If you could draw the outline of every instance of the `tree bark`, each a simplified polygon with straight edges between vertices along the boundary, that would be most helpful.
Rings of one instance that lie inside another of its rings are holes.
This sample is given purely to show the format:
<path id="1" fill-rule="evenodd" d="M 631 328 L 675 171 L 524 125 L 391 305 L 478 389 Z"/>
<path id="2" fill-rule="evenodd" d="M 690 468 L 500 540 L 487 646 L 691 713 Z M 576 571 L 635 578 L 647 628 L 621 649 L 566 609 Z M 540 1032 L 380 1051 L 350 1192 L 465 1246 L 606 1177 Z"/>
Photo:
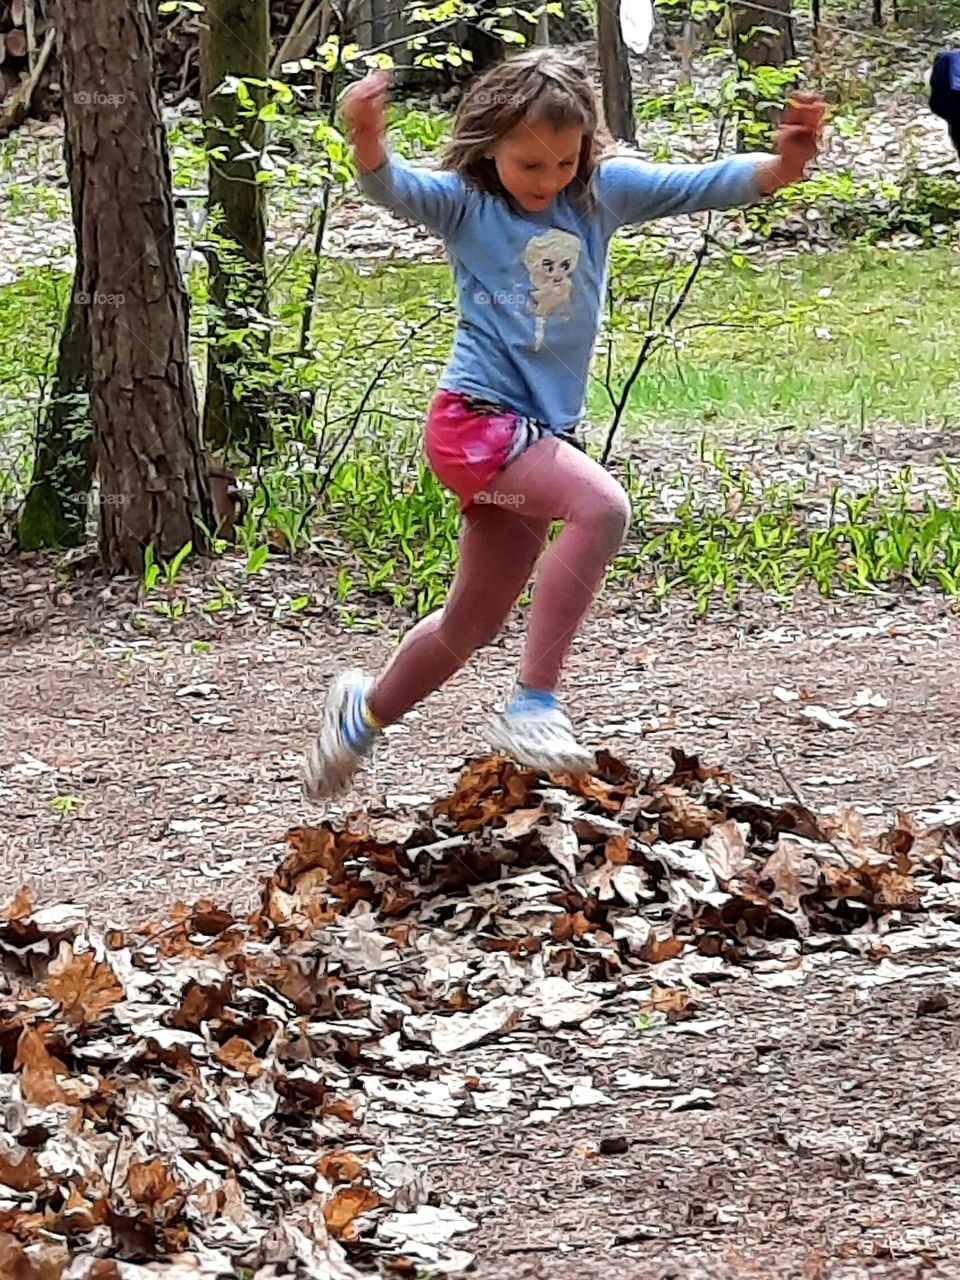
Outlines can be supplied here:
<path id="1" fill-rule="evenodd" d="M 153 542 L 159 556 L 170 557 L 188 542 L 203 546 L 203 528 L 214 524 L 200 446 L 198 409 L 189 356 L 188 300 L 177 265 L 169 159 L 158 103 L 153 50 L 152 0 L 58 0 L 65 127 L 71 153 L 70 182 L 80 276 L 78 302 L 86 307 L 91 363 L 91 398 L 100 485 L 99 530 L 101 555 L 108 570 L 140 572 L 146 545 Z"/>
<path id="2" fill-rule="evenodd" d="M 762 66 L 781 67 L 796 56 L 791 15 L 792 0 L 764 0 L 759 7 L 737 0 L 730 6 L 732 48 L 738 64 L 745 63 L 750 69 Z M 775 109 L 757 113 L 759 118 L 772 125 L 776 124 L 781 113 Z M 738 150 L 747 150 L 749 145 L 742 130 L 738 129 Z"/>
<path id="3" fill-rule="evenodd" d="M 603 104 L 607 127 L 615 137 L 632 145 L 636 143 L 636 127 L 628 52 L 622 38 L 620 23 L 620 0 L 598 0 L 597 23 L 597 40 L 603 91 Z"/>
<path id="4" fill-rule="evenodd" d="M 38 421 L 34 466 L 30 486 L 19 516 L 17 534 L 21 549 L 76 546 L 85 541 L 87 524 L 87 500 L 93 478 L 95 459 L 93 430 L 90 418 L 90 347 L 87 323 L 87 308 L 78 301 L 83 267 L 78 262 L 59 345 L 57 368 L 51 396 Z"/>
<path id="5" fill-rule="evenodd" d="M 256 370 L 269 348 L 269 329 L 250 330 L 251 310 L 267 313 L 265 188 L 257 183 L 258 158 L 266 140 L 266 126 L 255 114 L 240 110 L 236 94 L 214 93 L 227 77 L 267 79 L 271 54 L 269 0 L 208 0 L 201 30 L 201 81 L 209 160 L 209 227 L 215 243 L 208 256 L 210 271 L 210 300 L 217 313 L 210 326 L 203 436 L 206 446 L 228 453 L 239 447 L 251 458 L 257 455 L 268 430 L 264 391 L 256 386 Z M 263 90 L 249 90 L 258 108 L 264 102 Z M 239 345 L 235 339 L 238 330 L 245 331 Z"/>

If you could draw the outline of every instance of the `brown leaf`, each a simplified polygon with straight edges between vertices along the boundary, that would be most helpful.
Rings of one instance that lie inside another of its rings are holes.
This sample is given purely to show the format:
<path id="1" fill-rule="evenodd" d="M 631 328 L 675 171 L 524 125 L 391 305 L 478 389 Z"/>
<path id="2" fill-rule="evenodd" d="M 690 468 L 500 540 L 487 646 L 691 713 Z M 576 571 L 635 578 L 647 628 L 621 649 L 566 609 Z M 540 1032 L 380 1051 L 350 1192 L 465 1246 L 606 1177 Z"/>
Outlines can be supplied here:
<path id="1" fill-rule="evenodd" d="M 217 936 L 237 923 L 235 918 L 231 912 L 218 906 L 210 900 L 203 900 L 195 904 L 191 913 L 189 926 L 190 931 L 210 937 Z"/>
<path id="2" fill-rule="evenodd" d="M 369 1157 L 362 1157 L 351 1151 L 343 1149 L 332 1152 L 322 1157 L 318 1163 L 319 1173 L 334 1185 L 355 1182 L 362 1172 Z"/>
<path id="3" fill-rule="evenodd" d="M 74 1186 L 70 1191 L 69 1197 L 58 1213 L 53 1214 L 48 1206 L 47 1213 L 49 1217 L 46 1225 L 48 1230 L 68 1236 L 83 1234 L 92 1230 L 106 1220 L 98 1211 L 94 1203 L 86 1199 L 78 1187 Z"/>
<path id="4" fill-rule="evenodd" d="M 815 892 L 820 882 L 820 867 L 804 848 L 787 837 L 781 837 L 773 853 L 764 864 L 759 873 L 759 882 L 770 881 L 774 885 L 771 897 L 778 899 L 786 911 L 793 912 L 800 910 L 801 898 Z"/>
<path id="5" fill-rule="evenodd" d="M 1 1234 L 0 1239 L 0 1277 L 4 1280 L 60 1280 L 69 1259 L 66 1251 L 60 1246 L 46 1244 L 31 1249 L 29 1253 L 19 1241 L 9 1234 Z"/>
<path id="6" fill-rule="evenodd" d="M 660 838 L 670 841 L 689 840 L 704 840 L 713 830 L 714 820 L 709 809 L 687 792 L 675 787 L 663 786 L 650 802 L 649 811 L 657 815 Z"/>
<path id="7" fill-rule="evenodd" d="M 555 920 L 552 929 L 553 937 L 559 942 L 567 942 L 573 939 L 579 940 L 587 934 L 593 931 L 596 926 L 592 924 L 582 912 L 564 914 Z"/>
<path id="8" fill-rule="evenodd" d="M 916 886 L 912 877 L 891 866 L 879 866 L 865 864 L 858 869 L 858 873 L 871 895 L 876 906 L 892 909 L 902 909 L 916 911 L 920 909 L 920 899 Z"/>
<path id="9" fill-rule="evenodd" d="M 76 954 L 65 944 L 59 957 L 50 965 L 46 990 L 50 997 L 61 1004 L 64 1015 L 76 1026 L 91 1026 L 106 1011 L 125 997 L 124 989 L 110 965 L 105 963 L 98 963 L 92 953 Z"/>
<path id="10" fill-rule="evenodd" d="M 218 984 L 205 984 L 192 979 L 184 987 L 180 1002 L 180 1007 L 171 1016 L 169 1022 L 171 1026 L 185 1030 L 198 1030 L 202 1023 L 211 1021 L 222 1016 L 225 1006 L 232 997 L 232 984 L 227 980 Z"/>
<path id="11" fill-rule="evenodd" d="M 630 850 L 629 839 L 625 833 L 618 833 L 610 837 L 605 846 L 605 852 L 608 862 L 615 865 L 624 865 L 630 862 Z"/>
<path id="12" fill-rule="evenodd" d="M 727 883 L 741 876 L 751 865 L 747 855 L 745 839 L 738 824 L 731 819 L 715 826 L 703 842 L 702 847 L 707 862 L 719 881 Z"/>
<path id="13" fill-rule="evenodd" d="M 675 1013 L 684 1011 L 690 1003 L 690 995 L 685 991 L 678 988 L 669 988 L 654 984 L 652 988 L 650 998 L 641 1005 L 641 1012 L 654 1012 Z"/>
<path id="14" fill-rule="evenodd" d="M 41 1031 L 36 1028 L 27 1028 L 19 1038 L 14 1068 L 21 1071 L 21 1088 L 26 1101 L 34 1105 L 44 1106 L 75 1101 L 75 1095 L 68 1086 L 61 1085 L 60 1079 L 69 1079 L 69 1073 L 65 1065 L 48 1052 Z"/>
<path id="15" fill-rule="evenodd" d="M 16 1146 L 13 1153 L 5 1154 L 0 1150 L 0 1183 L 20 1192 L 28 1192 L 37 1190 L 43 1185 L 36 1157 L 30 1152 L 21 1147 Z"/>
<path id="16" fill-rule="evenodd" d="M 323 1116 L 333 1116 L 348 1124 L 356 1124 L 356 1119 L 353 1106 L 345 1099 L 332 1099 L 323 1103 L 322 1112 Z"/>
<path id="17" fill-rule="evenodd" d="M 466 832 L 477 829 L 496 818 L 501 818 L 512 811 L 529 807 L 530 794 L 538 776 L 532 771 L 519 769 L 511 762 L 498 756 L 486 756 L 471 762 L 461 774 L 452 795 L 434 804 L 434 815 L 450 817 L 461 831 Z"/>
<path id="18" fill-rule="evenodd" d="M 654 934 L 642 952 L 641 959 L 651 964 L 657 964 L 681 955 L 685 944 L 674 935 L 669 933 L 662 937 Z"/>
<path id="19" fill-rule="evenodd" d="M 409 909 L 418 899 L 417 894 L 402 886 L 388 884 L 383 894 L 379 909 L 382 916 L 387 917 L 396 916 Z"/>
<path id="20" fill-rule="evenodd" d="M 357 1217 L 378 1207 L 381 1199 L 371 1188 L 360 1186 L 352 1186 L 339 1189 L 323 1206 L 324 1219 L 331 1234 L 338 1239 L 349 1240 L 357 1239 L 357 1232 L 355 1221 Z"/>
<path id="21" fill-rule="evenodd" d="M 262 1074 L 264 1064 L 256 1055 L 250 1043 L 240 1036 L 233 1036 L 219 1050 L 217 1055 L 222 1063 L 231 1069 L 239 1071 L 250 1078 L 256 1078 Z"/>
<path id="22" fill-rule="evenodd" d="M 0 911 L 0 920 L 7 921 L 20 920 L 32 914 L 34 902 L 32 890 L 27 886 L 21 886 L 12 901 Z"/>
<path id="23" fill-rule="evenodd" d="M 149 1162 L 131 1164 L 128 1174 L 127 1185 L 131 1197 L 138 1205 L 153 1210 L 177 1198 L 181 1193 L 181 1188 L 170 1176 L 164 1161 L 158 1157 Z"/>
<path id="24" fill-rule="evenodd" d="M 544 809 L 542 805 L 533 808 L 519 809 L 503 816 L 500 820 L 502 824 L 496 828 L 498 838 L 509 841 L 519 839 L 529 834 L 544 815 Z"/>

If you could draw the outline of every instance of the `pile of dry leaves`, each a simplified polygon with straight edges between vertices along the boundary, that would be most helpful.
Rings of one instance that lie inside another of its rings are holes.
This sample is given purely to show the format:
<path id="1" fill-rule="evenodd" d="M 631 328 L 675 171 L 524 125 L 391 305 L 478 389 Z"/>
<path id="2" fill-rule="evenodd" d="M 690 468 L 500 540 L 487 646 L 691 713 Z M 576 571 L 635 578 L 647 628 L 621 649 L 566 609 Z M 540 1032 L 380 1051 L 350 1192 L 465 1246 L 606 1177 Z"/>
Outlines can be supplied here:
<path id="1" fill-rule="evenodd" d="M 341 831 L 328 824 L 290 832 L 290 853 L 263 887 L 261 907 L 246 919 L 207 901 L 131 933 L 91 931 L 81 908 L 36 907 L 23 889 L 0 914 L 0 1274 L 6 1280 L 105 1280 L 304 1277 L 345 1280 L 380 1266 L 396 1277 L 464 1269 L 471 1256 L 450 1243 L 476 1225 L 434 1196 L 422 1175 L 381 1141 L 364 1140 L 364 1112 L 376 1100 L 439 1089 L 446 1056 L 529 1024 L 549 1030 L 588 1019 L 621 982 L 648 982 L 650 1015 L 671 1021 L 689 1016 L 690 990 L 726 969 L 859 935 L 878 959 L 887 953 L 882 934 L 928 909 L 953 912 L 960 903 L 960 865 L 953 826 L 922 830 L 905 815 L 886 833 L 867 837 L 855 816 L 816 817 L 798 801 L 772 806 L 738 790 L 720 772 L 675 752 L 675 770 L 665 782 L 638 776 L 619 760 L 602 755 L 591 778 L 550 780 L 492 757 L 471 762 L 451 795 L 421 814 L 356 814 Z M 692 983 L 662 983 L 685 957 Z M 484 1081 L 467 1082 L 482 1115 Z"/>

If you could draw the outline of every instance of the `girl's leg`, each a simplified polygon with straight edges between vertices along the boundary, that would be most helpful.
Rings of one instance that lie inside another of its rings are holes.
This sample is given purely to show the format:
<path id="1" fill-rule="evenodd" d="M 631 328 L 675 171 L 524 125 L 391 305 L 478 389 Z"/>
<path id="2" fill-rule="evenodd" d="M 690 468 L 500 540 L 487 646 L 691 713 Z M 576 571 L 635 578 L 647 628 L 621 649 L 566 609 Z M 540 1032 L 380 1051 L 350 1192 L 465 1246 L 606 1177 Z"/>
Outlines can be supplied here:
<path id="1" fill-rule="evenodd" d="M 549 521 L 518 516 L 509 505 L 479 504 L 468 509 L 460 541 L 460 560 L 450 595 L 443 609 L 420 622 L 406 635 L 380 678 L 374 682 L 360 671 L 346 671 L 336 678 L 328 691 L 321 730 L 306 759 L 305 790 L 312 799 L 326 798 L 343 790 L 373 743 L 375 730 L 400 718 L 407 710 L 443 684 L 468 660 L 475 650 L 495 638 L 529 578 L 549 531 Z"/>
<path id="2" fill-rule="evenodd" d="M 559 682 L 561 668 L 576 633 L 599 592 L 606 568 L 621 545 L 631 517 L 628 497 L 619 483 L 600 465 L 565 441 L 550 437 L 535 444 L 498 476 L 488 492 L 494 502 L 509 503 L 530 521 L 561 520 L 564 527 L 552 543 L 540 567 L 533 593 L 525 650 L 520 673 L 521 684 L 529 689 L 552 692 Z"/>
<path id="3" fill-rule="evenodd" d="M 394 723 L 430 693 L 442 686 L 475 652 L 495 639 L 530 577 L 549 530 L 549 519 L 531 519 L 511 505 L 475 504 L 466 511 L 461 535 L 459 562 L 450 594 L 442 609 L 422 620 L 405 636 L 381 676 L 376 681 L 366 702 L 379 725 Z"/>

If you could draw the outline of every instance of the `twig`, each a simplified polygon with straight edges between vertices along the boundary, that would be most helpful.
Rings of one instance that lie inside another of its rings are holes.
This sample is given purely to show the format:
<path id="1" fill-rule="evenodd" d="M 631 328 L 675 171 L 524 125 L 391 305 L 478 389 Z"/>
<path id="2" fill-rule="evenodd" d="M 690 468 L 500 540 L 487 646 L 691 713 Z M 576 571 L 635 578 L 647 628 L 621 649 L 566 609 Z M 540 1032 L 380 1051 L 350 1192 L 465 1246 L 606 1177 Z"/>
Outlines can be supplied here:
<path id="1" fill-rule="evenodd" d="M 34 8 L 35 0 L 26 0 L 25 11 L 25 22 L 27 46 L 28 72 L 32 74 L 35 65 L 37 49 L 36 42 L 35 12 Z"/>
<path id="2" fill-rule="evenodd" d="M 302 42 L 309 23 L 317 16 L 314 11 L 319 9 L 326 0 L 304 0 L 293 21 L 290 28 L 273 61 L 271 68 L 271 76 L 276 77 L 287 62 L 296 61 L 300 55 L 296 55 L 296 51 Z M 307 43 L 312 43 L 312 36 Z"/>
<path id="3" fill-rule="evenodd" d="M 811 822 L 818 836 L 823 843 L 830 844 L 845 863 L 847 862 L 846 855 L 843 850 L 829 834 L 825 832 L 816 814 L 807 804 L 799 790 L 786 773 L 769 738 L 764 737 L 763 741 L 775 768 L 791 795 L 802 811 L 804 816 Z"/>
<path id="4" fill-rule="evenodd" d="M 0 137 L 5 136 L 20 125 L 29 113 L 33 98 L 53 50 L 56 34 L 55 28 L 51 27 L 46 36 L 43 48 L 30 76 L 9 99 L 6 109 L 0 117 Z"/>

